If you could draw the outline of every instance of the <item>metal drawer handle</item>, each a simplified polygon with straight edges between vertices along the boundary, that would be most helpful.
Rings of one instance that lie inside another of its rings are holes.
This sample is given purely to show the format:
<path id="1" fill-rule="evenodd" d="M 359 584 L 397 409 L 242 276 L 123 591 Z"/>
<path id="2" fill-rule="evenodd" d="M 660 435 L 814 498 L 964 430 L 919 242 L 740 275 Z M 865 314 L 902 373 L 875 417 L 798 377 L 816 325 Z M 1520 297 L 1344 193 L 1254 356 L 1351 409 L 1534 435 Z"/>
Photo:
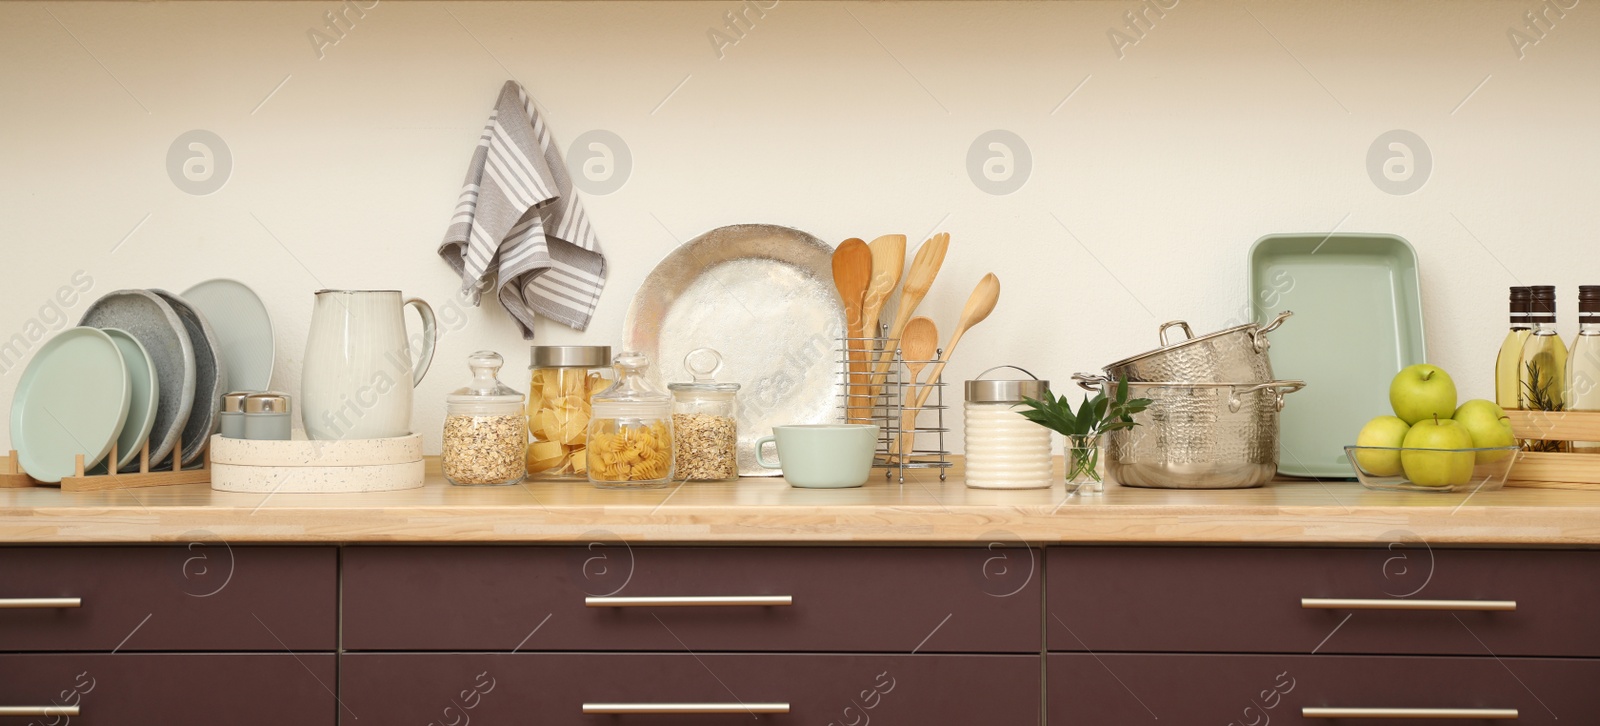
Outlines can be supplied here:
<path id="1" fill-rule="evenodd" d="M 1468 708 L 1342 708 L 1308 707 L 1302 709 L 1302 718 L 1335 719 L 1469 719 L 1492 720 L 1518 720 L 1518 710 L 1489 708 L 1478 709 Z"/>
<path id="2" fill-rule="evenodd" d="M 685 596 L 681 597 L 585 597 L 585 605 L 589 607 L 705 607 L 750 606 L 756 607 L 789 606 L 793 604 L 793 596 Z"/>
<path id="3" fill-rule="evenodd" d="M 0 706 L 0 717 L 35 717 L 58 716 L 80 716 L 80 710 L 78 706 L 53 706 Z"/>
<path id="4" fill-rule="evenodd" d="M 1517 603 L 1513 600 L 1425 600 L 1403 599 L 1351 599 L 1329 598 L 1301 598 L 1301 607 L 1307 609 L 1367 610 L 1455 611 L 1516 611 Z"/>
<path id="5" fill-rule="evenodd" d="M 583 714 L 611 714 L 615 715 L 662 714 L 784 714 L 790 713 L 790 704 L 783 703 L 585 703 L 582 707 Z"/>
<path id="6" fill-rule="evenodd" d="M 0 598 L 0 609 L 42 609 L 65 608 L 78 608 L 82 606 L 82 598 Z"/>

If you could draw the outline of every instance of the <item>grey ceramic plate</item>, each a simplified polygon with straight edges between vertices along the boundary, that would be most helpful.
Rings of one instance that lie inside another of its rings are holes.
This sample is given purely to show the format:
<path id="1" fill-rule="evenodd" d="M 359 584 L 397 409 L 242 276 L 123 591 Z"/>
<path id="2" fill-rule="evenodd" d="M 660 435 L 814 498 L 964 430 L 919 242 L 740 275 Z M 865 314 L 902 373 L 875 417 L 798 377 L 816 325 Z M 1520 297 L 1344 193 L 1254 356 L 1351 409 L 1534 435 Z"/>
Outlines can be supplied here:
<path id="1" fill-rule="evenodd" d="M 103 330 L 120 349 L 127 369 L 131 388 L 130 402 L 127 418 L 117 439 L 119 458 L 116 464 L 120 470 L 137 470 L 137 459 L 153 428 L 159 399 L 159 378 L 144 346 L 128 332 L 114 328 L 107 328 Z"/>
<path id="2" fill-rule="evenodd" d="M 1320 478 L 1354 478 L 1345 450 L 1368 419 L 1391 413 L 1387 390 L 1394 375 L 1408 365 L 1426 362 L 1418 262 L 1410 243 L 1396 235 L 1315 233 L 1265 236 L 1251 250 L 1252 303 L 1258 320 L 1269 318 L 1272 310 L 1293 309 L 1295 319 L 1272 335 L 1270 354 L 1274 371 L 1281 378 L 1306 380 L 1307 387 L 1280 416 L 1280 474 Z"/>
<path id="3" fill-rule="evenodd" d="M 269 315 L 258 295 L 242 282 L 220 278 L 199 283 L 182 293 L 182 298 L 201 313 L 210 324 L 219 341 L 230 389 L 246 391 L 268 391 L 274 366 L 274 331 Z"/>
<path id="4" fill-rule="evenodd" d="M 652 379 L 659 385 L 694 378 L 684 367 L 684 355 L 699 347 L 716 349 L 725 361 L 717 381 L 739 383 L 738 468 L 743 476 L 777 476 L 779 472 L 759 466 L 754 457 L 754 441 L 770 434 L 773 425 L 838 423 L 837 395 L 842 376 L 833 351 L 844 329 L 844 312 L 831 277 L 832 248 L 815 237 L 794 229 L 771 225 L 738 225 L 715 229 L 675 249 L 652 271 L 632 300 L 624 325 L 625 346 L 650 355 Z"/>
<path id="5" fill-rule="evenodd" d="M 183 448 L 181 461 L 184 466 L 198 462 L 211 437 L 218 430 L 221 396 L 229 391 L 228 371 L 222 357 L 222 349 L 216 335 L 206 318 L 181 297 L 164 290 L 153 289 L 149 291 L 164 299 L 176 312 L 186 329 L 193 345 L 196 363 L 196 382 L 192 409 L 182 433 Z"/>
<path id="6" fill-rule="evenodd" d="M 126 419 L 131 398 L 128 374 L 119 348 L 108 335 L 99 329 L 79 327 L 63 331 L 39 349 L 18 381 L 10 417 L 11 437 L 23 469 L 37 481 L 55 483 L 76 470 L 76 456 L 81 454 L 87 469 L 106 457 Z"/>
<path id="7" fill-rule="evenodd" d="M 117 328 L 128 332 L 141 342 L 157 371 L 160 395 L 150 441 L 152 464 L 165 458 L 172 450 L 189 417 L 193 405 L 197 371 L 194 349 L 184 325 L 170 304 L 147 290 L 121 290 L 106 294 L 89 307 L 79 325 L 100 328 Z"/>

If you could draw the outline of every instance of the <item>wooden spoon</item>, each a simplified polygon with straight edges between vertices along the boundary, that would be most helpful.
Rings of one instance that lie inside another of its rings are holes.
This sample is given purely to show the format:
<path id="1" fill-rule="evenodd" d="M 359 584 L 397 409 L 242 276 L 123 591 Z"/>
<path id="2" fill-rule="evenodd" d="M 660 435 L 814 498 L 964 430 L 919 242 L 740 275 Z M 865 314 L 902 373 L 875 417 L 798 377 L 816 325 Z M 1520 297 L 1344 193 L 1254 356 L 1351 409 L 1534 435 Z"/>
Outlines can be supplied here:
<path id="1" fill-rule="evenodd" d="M 853 339 L 864 338 L 863 311 L 864 298 L 872 277 L 873 262 L 871 250 L 865 242 L 858 238 L 850 238 L 841 243 L 832 256 L 832 268 L 836 287 L 843 302 L 847 324 L 847 337 Z M 860 387 L 867 383 L 868 360 L 864 340 L 848 340 L 846 345 L 848 366 L 850 373 L 847 388 L 846 410 L 847 420 L 853 422 L 860 420 L 858 396 Z"/>
<path id="2" fill-rule="evenodd" d="M 906 275 L 895 318 L 887 333 L 887 338 L 900 339 L 915 310 L 927 293 L 941 266 L 949 245 L 949 234 L 940 233 L 926 241 L 918 248 L 909 271 Z M 880 385 L 890 366 L 893 352 L 890 346 L 879 354 L 878 363 L 872 381 L 873 385 Z"/>
<path id="3" fill-rule="evenodd" d="M 935 323 L 930 318 L 919 316 L 911 319 L 904 328 L 900 345 L 908 376 L 903 388 L 913 399 L 917 398 L 916 384 L 920 379 L 921 373 L 938 354 L 939 334 Z M 900 429 L 902 433 L 896 445 L 892 447 L 891 454 L 902 451 L 908 458 L 914 450 L 914 430 L 920 409 L 908 405 L 903 409 Z"/>
<path id="4" fill-rule="evenodd" d="M 928 383 L 937 381 L 950 357 L 967 330 L 981 322 L 991 314 L 997 303 L 1000 292 L 1000 282 L 992 272 L 982 278 L 971 294 L 963 309 L 959 322 L 949 342 L 944 348 L 938 362 L 930 373 Z M 932 391 L 932 386 L 924 386 L 917 396 L 917 408 L 921 408 Z"/>

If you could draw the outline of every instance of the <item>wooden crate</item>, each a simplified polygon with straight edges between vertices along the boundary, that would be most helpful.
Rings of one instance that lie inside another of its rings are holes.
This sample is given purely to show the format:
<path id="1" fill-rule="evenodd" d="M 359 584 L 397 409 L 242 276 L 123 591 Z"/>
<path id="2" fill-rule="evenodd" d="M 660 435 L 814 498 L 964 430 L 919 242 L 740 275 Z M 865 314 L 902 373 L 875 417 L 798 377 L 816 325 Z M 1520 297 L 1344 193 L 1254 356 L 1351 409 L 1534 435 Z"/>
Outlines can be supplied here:
<path id="1" fill-rule="evenodd" d="M 1505 486 L 1545 488 L 1600 490 L 1600 454 L 1552 452 L 1521 452 Z M 1600 412 L 1556 412 L 1508 410 L 1514 434 L 1521 439 L 1600 442 Z"/>

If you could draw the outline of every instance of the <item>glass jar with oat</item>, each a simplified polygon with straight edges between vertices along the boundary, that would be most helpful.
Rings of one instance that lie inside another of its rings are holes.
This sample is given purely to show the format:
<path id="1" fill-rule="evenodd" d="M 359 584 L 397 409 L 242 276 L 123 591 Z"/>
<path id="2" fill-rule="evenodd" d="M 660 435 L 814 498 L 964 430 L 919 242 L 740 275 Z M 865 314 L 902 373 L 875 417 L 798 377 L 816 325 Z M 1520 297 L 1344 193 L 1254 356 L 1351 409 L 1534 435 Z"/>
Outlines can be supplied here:
<path id="1" fill-rule="evenodd" d="M 673 478 L 672 398 L 651 384 L 645 375 L 650 361 L 644 353 L 622 352 L 615 357 L 617 380 L 610 387 L 594 396 L 586 443 L 587 475 L 589 481 L 599 488 L 658 488 L 668 486 Z"/>
<path id="2" fill-rule="evenodd" d="M 442 470 L 452 484 L 461 486 L 508 485 L 520 482 L 526 476 L 524 456 L 527 439 L 527 421 L 523 408 L 524 399 L 522 394 L 502 384 L 496 376 L 504 361 L 499 354 L 491 351 L 479 351 L 469 356 L 468 363 L 474 377 L 470 384 L 448 395 L 443 437 Z"/>
<path id="3" fill-rule="evenodd" d="M 526 467 L 530 480 L 586 480 L 587 457 L 585 453 L 585 441 L 592 411 L 592 398 L 611 384 L 611 350 L 609 346 L 532 346 L 531 351 L 531 377 L 527 408 L 530 439 L 527 449 Z"/>
<path id="4" fill-rule="evenodd" d="M 673 411 L 676 470 L 679 478 L 695 481 L 716 481 L 738 479 L 736 394 L 740 387 L 737 383 L 715 381 L 715 376 L 722 364 L 721 355 L 709 348 L 699 348 L 685 356 L 684 366 L 694 377 L 694 381 L 668 384 L 674 398 Z"/>

